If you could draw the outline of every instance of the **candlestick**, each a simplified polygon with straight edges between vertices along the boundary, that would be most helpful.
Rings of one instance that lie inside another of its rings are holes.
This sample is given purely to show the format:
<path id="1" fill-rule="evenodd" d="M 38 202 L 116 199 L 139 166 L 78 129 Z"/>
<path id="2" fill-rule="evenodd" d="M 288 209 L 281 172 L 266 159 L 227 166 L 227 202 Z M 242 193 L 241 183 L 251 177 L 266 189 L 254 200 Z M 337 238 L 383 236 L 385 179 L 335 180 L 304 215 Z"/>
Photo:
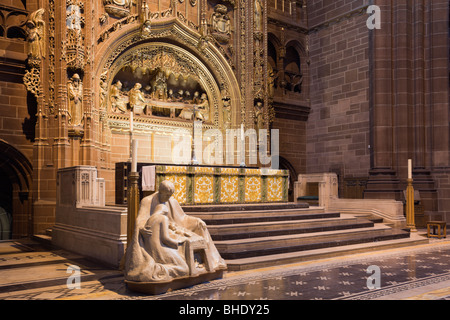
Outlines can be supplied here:
<path id="1" fill-rule="evenodd" d="M 133 132 L 133 111 L 130 111 L 130 132 Z"/>
<path id="2" fill-rule="evenodd" d="M 131 172 L 137 172 L 137 153 L 138 141 L 134 139 L 132 141 L 132 161 Z"/>
<path id="3" fill-rule="evenodd" d="M 245 167 L 245 143 L 244 128 L 244 124 L 241 124 L 241 162 L 240 166 L 243 167 Z"/>
<path id="4" fill-rule="evenodd" d="M 408 162 L 408 179 L 412 179 L 412 159 L 409 159 Z"/>

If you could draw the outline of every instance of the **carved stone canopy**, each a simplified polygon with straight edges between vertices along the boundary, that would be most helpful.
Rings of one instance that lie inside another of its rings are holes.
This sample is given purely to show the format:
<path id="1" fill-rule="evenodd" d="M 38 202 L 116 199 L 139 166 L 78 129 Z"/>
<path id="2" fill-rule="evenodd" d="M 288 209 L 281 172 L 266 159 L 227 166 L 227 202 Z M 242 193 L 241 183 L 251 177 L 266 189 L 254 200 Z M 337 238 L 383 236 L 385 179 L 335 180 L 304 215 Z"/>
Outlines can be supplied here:
<path id="1" fill-rule="evenodd" d="M 167 122 L 172 119 L 189 122 L 195 119 L 212 124 L 215 118 L 214 114 L 219 112 L 221 102 L 219 89 L 213 77 L 203 65 L 190 53 L 176 46 L 165 43 L 156 43 L 152 42 L 133 48 L 117 59 L 110 71 L 109 88 L 105 90 L 105 108 L 110 112 L 122 114 L 132 110 L 137 115 L 147 117 L 167 118 Z M 135 90 L 137 84 L 139 89 Z"/>

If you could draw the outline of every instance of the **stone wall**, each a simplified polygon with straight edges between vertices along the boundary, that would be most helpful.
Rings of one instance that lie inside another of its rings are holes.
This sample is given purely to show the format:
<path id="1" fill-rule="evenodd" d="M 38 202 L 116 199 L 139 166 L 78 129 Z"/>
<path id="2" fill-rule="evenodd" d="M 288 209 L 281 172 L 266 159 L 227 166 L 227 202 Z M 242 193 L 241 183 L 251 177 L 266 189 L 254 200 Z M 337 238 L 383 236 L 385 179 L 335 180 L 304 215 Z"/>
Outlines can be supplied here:
<path id="1" fill-rule="evenodd" d="M 278 129 L 279 131 L 280 142 L 279 147 L 280 156 L 286 159 L 295 169 L 297 175 L 306 172 L 306 122 L 283 119 L 275 119 L 273 125 L 273 129 Z"/>
<path id="2" fill-rule="evenodd" d="M 369 97 L 369 31 L 366 25 L 367 15 L 364 10 L 353 10 L 357 8 L 363 8 L 365 1 L 349 1 L 345 4 L 341 1 L 314 1 L 308 8 L 308 15 L 311 32 L 310 37 L 311 111 L 306 129 L 307 137 L 307 173 L 332 172 L 338 173 L 340 181 L 345 177 L 366 177 L 370 168 L 370 130 Z M 350 16 L 341 16 L 346 14 Z"/>

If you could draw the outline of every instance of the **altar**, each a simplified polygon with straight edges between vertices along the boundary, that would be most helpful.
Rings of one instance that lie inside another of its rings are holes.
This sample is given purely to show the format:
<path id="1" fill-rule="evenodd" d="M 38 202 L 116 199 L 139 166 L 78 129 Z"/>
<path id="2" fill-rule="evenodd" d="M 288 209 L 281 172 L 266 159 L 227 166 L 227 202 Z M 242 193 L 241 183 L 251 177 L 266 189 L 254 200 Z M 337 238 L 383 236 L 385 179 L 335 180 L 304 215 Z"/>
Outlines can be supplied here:
<path id="1" fill-rule="evenodd" d="M 142 191 L 142 167 L 155 165 L 155 186 L 166 179 L 173 182 L 176 188 L 174 197 L 181 205 L 201 205 L 253 203 L 272 203 L 288 201 L 289 175 L 288 170 L 276 170 L 268 168 L 254 168 L 199 166 L 167 165 L 145 163 L 137 163 L 137 170 L 140 174 L 139 184 L 141 198 L 152 193 L 152 191 Z M 116 163 L 116 204 L 127 204 L 127 176 L 132 164 L 126 162 Z"/>

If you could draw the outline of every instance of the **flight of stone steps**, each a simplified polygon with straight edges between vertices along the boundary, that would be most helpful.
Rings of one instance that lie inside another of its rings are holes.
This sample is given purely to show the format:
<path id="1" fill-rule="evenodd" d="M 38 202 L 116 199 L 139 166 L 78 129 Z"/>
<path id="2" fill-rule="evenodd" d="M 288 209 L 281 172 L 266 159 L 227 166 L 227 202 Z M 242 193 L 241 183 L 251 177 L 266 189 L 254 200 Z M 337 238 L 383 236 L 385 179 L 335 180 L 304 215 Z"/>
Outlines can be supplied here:
<path id="1" fill-rule="evenodd" d="M 383 223 L 383 220 L 368 216 L 358 216 L 326 211 L 322 208 L 308 208 L 302 204 L 286 203 L 286 204 L 211 206 L 188 206 L 182 207 L 187 214 L 198 217 L 205 221 L 212 238 L 218 250 L 227 263 L 229 271 L 245 270 L 313 260 L 341 255 L 414 245 L 428 242 L 428 240 L 410 236 L 408 231 L 393 228 Z"/>

